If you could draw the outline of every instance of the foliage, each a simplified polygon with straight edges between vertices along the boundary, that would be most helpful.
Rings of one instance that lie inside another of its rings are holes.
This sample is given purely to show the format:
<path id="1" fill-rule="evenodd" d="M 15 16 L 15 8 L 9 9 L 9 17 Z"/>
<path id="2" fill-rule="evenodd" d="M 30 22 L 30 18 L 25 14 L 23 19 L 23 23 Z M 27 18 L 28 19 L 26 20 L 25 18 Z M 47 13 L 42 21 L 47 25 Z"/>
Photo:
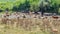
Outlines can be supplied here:
<path id="1" fill-rule="evenodd" d="M 0 10 L 6 11 L 4 10 L 8 9 L 10 11 L 39 11 L 41 7 L 43 7 L 45 12 L 56 12 L 57 10 L 57 13 L 60 6 L 60 0 L 8 0 L 4 1 L 6 0 L 0 0 L 1 1 L 0 4 Z M 43 1 L 43 5 L 41 5 L 42 1 Z"/>

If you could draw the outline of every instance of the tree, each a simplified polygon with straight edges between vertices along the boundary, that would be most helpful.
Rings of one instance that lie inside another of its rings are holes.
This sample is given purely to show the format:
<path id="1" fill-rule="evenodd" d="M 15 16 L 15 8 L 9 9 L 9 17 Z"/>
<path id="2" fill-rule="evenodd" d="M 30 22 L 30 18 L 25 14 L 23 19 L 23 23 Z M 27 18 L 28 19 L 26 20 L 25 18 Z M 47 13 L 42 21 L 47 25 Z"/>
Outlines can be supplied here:
<path id="1" fill-rule="evenodd" d="M 18 10 L 23 11 L 24 10 L 25 11 L 29 11 L 30 9 L 30 5 L 29 1 L 26 0 L 25 3 L 21 4 L 18 6 Z"/>
<path id="2" fill-rule="evenodd" d="M 46 12 L 57 13 L 58 15 L 58 11 L 59 7 L 57 3 L 52 1 L 52 0 L 51 1 L 45 0 L 46 1 L 42 1 L 39 8 L 40 8 L 41 13 L 43 17 L 43 13 Z"/>
<path id="3" fill-rule="evenodd" d="M 12 9 L 14 11 L 18 11 L 18 9 L 15 5 Z"/>

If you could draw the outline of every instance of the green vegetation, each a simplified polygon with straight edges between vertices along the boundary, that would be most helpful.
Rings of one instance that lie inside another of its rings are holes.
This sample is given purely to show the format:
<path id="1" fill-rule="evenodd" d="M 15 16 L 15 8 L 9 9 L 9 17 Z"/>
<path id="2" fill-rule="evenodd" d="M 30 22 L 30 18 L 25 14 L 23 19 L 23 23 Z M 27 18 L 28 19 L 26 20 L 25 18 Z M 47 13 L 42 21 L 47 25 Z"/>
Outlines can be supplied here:
<path id="1" fill-rule="evenodd" d="M 43 7 L 45 12 L 56 12 L 57 13 L 59 9 L 60 5 L 60 0 L 0 0 L 0 10 L 3 11 L 7 10 L 12 11 L 41 11 L 39 10 Z M 41 4 L 42 4 L 42 5 L 41 6 Z"/>
<path id="2" fill-rule="evenodd" d="M 42 11 L 39 9 L 44 8 L 44 11 L 47 12 L 56 12 L 57 13 L 59 9 L 60 5 L 60 0 L 0 0 L 0 12 L 3 11 L 7 10 L 10 11 Z M 42 4 L 42 5 L 41 6 L 41 4 Z"/>
<path id="3" fill-rule="evenodd" d="M 13 28 L 12 26 L 2 25 L 0 23 L 0 34 L 49 34 L 49 32 L 45 31 L 47 32 L 40 31 L 42 30 L 36 31 L 27 31 L 21 28 L 17 28 L 15 27 Z"/>

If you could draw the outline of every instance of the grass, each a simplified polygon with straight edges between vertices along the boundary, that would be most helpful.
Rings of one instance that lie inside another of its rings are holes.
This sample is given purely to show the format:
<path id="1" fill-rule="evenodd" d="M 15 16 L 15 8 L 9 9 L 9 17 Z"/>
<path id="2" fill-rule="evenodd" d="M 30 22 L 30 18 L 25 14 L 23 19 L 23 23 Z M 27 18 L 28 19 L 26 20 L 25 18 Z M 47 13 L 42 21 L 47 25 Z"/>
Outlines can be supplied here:
<path id="1" fill-rule="evenodd" d="M 21 26 L 21 27 L 18 25 L 18 28 L 17 27 L 14 27 L 15 25 L 11 26 L 11 24 L 10 25 L 0 24 L 0 34 L 50 34 L 51 30 L 47 30 L 48 27 L 45 27 L 45 30 L 43 25 L 42 19 L 31 19 L 32 21 L 31 21 L 32 23 L 30 23 L 30 21 L 27 21 L 27 22 L 25 21 L 26 23 L 24 23 L 22 25 L 24 25 L 24 26 Z M 59 25 L 59 28 L 58 25 L 56 25 L 57 27 L 54 26 L 54 24 L 50 24 L 51 27 L 57 28 L 60 31 L 60 28 L 59 29 L 60 25 Z M 60 20 L 58 20 L 58 21 L 54 20 L 52 23 L 57 23 L 58 24 L 59 23 L 60 24 L 59 22 L 60 22 Z M 53 20 L 51 17 L 52 20 L 50 21 L 49 22 L 47 21 L 47 23 L 51 23 L 51 21 Z M 41 27 L 44 31 L 41 30 Z M 25 30 L 26 29 L 29 28 L 28 30 Z M 21 24 L 22 22 L 19 23 Z M 29 24 L 27 25 L 28 22 Z M 26 25 L 28 26 L 27 28 Z M 24 20 L 26 20 L 25 18 Z M 25 26 L 24 24 L 26 24 Z M 4 13 L 4 12 L 1 12 Z M 24 27 L 24 28 L 21 28 Z M 30 24 L 32 24 L 30 25 Z M 29 28 L 29 27 L 31 27 Z M 49 28 L 50 29 L 50 27 Z M 31 28 L 31 30 L 30 29 Z M 11 12 L 10 13 L 11 13 Z M 55 21 L 56 21 L 56 22 Z M 46 23 L 46 22 L 45 22 Z M 52 26 L 53 25 L 53 26 Z"/>
<path id="2" fill-rule="evenodd" d="M 29 24 L 30 26 L 28 28 L 30 27 L 31 28 L 31 30 L 29 29 L 29 30 L 26 30 L 26 28 L 22 28 L 23 26 L 20 27 L 20 26 L 17 28 L 17 27 L 14 27 L 14 25 L 12 26 L 11 25 L 0 24 L 0 34 L 50 34 L 50 30 L 47 30 L 47 28 L 45 29 L 42 26 L 39 25 L 41 24 L 41 20 L 38 20 L 38 19 L 35 21 L 35 19 L 32 20 L 36 22 L 33 22 L 34 25 L 31 25 Z M 41 30 L 41 27 L 43 30 Z M 30 23 L 29 21 L 28 23 Z M 26 24 L 28 26 L 27 23 Z M 25 24 L 23 23 L 23 24 Z M 26 20 L 26 19 L 25 19 Z M 22 22 L 21 22 L 22 23 Z M 37 23 L 38 23 L 38 24 Z M 37 25 L 36 25 L 37 24 Z M 44 30 L 44 31 L 43 30 Z"/>
<path id="3" fill-rule="evenodd" d="M 34 30 L 36 31 L 27 31 L 21 28 L 16 28 L 15 26 L 15 28 L 5 25 L 0 25 L 0 34 L 48 34 L 47 30 L 46 32 L 42 32 L 41 30 L 38 31 Z"/>

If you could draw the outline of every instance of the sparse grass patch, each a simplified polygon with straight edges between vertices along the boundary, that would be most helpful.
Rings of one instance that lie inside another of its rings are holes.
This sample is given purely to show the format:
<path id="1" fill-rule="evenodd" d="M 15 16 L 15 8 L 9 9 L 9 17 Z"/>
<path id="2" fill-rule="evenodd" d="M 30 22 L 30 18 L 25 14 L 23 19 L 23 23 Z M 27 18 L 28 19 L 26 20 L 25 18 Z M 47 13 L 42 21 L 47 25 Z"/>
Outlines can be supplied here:
<path id="1" fill-rule="evenodd" d="M 15 28 L 8 26 L 4 25 L 4 27 L 5 28 L 1 29 L 0 34 L 45 34 L 45 33 L 41 31 L 36 31 L 36 29 L 34 33 L 34 31 L 27 31 L 23 29 L 19 28 Z M 46 34 L 48 34 L 47 31 Z M 2 24 L 2 26 L 3 26 L 3 25 Z M 0 26 L 0 28 L 1 28 L 1 27 Z"/>

